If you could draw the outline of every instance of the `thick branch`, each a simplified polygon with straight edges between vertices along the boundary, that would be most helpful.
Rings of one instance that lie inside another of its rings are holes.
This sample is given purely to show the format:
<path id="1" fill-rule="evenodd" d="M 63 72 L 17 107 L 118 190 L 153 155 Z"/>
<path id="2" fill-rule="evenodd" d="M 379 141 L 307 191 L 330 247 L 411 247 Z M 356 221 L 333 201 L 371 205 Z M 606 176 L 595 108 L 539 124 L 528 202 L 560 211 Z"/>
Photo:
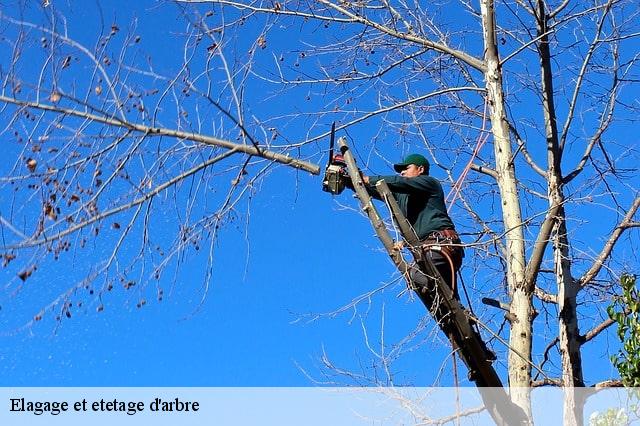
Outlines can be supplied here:
<path id="1" fill-rule="evenodd" d="M 558 303 L 558 299 L 557 295 L 551 294 L 546 292 L 540 288 L 536 286 L 534 290 L 534 294 L 538 299 L 547 303 L 557 304 Z"/>
<path id="2" fill-rule="evenodd" d="M 31 102 L 0 95 L 0 102 L 7 103 L 40 110 L 77 117 L 104 124 L 124 128 L 146 134 L 150 136 L 167 136 L 225 148 L 250 155 L 260 157 L 303 170 L 316 175 L 320 173 L 320 167 L 315 164 L 293 158 L 287 155 L 266 150 L 262 147 L 256 147 L 252 145 L 239 144 L 213 137 L 195 133 L 157 127 L 147 126 L 142 124 L 132 123 L 116 117 L 107 117 L 84 111 L 80 111 L 37 102 Z"/>
<path id="3" fill-rule="evenodd" d="M 554 204 L 548 211 L 543 222 L 540 227 L 533 250 L 526 268 L 525 279 L 526 286 L 533 286 L 536 281 L 544 255 L 555 221 L 556 216 L 561 206 L 560 204 Z"/>
<path id="4" fill-rule="evenodd" d="M 298 16 L 307 19 L 316 19 L 326 21 L 345 22 L 358 23 L 375 29 L 383 33 L 393 37 L 415 43 L 430 49 L 450 55 L 459 60 L 484 73 L 486 69 L 484 62 L 464 52 L 416 35 L 410 32 L 403 33 L 391 28 L 354 13 L 337 4 L 335 4 L 327 0 L 318 0 L 319 2 L 343 15 L 347 19 L 342 19 L 331 16 L 325 16 L 314 13 L 297 11 L 280 8 L 262 8 L 239 2 L 220 0 L 177 0 L 184 3 L 215 3 L 230 6 L 242 10 L 280 15 L 289 15 Z"/>
<path id="5" fill-rule="evenodd" d="M 595 384 L 594 387 L 597 389 L 607 388 L 616 387 L 624 387 L 624 385 L 621 380 L 609 380 L 601 382 Z"/>
<path id="6" fill-rule="evenodd" d="M 318 1 L 349 17 L 355 21 L 365 25 L 370 26 L 386 34 L 396 38 L 402 39 L 416 43 L 428 48 L 450 55 L 466 63 L 481 72 L 486 72 L 486 64 L 482 61 L 462 51 L 457 50 L 440 43 L 437 43 L 427 39 L 419 37 L 413 34 L 405 33 L 401 33 L 393 29 L 372 21 L 366 18 L 353 13 L 338 5 L 326 0 L 318 0 Z"/>
<path id="7" fill-rule="evenodd" d="M 564 382 L 560 379 L 544 379 L 539 381 L 534 381 L 531 383 L 531 387 L 536 387 L 551 386 L 562 387 Z"/>

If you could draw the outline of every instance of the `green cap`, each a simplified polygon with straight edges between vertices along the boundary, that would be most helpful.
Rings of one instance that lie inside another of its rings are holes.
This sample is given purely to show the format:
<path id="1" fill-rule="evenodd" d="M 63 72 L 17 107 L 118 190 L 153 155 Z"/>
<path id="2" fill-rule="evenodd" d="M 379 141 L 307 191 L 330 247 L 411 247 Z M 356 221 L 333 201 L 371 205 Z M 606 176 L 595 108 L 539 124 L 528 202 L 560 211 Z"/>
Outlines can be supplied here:
<path id="1" fill-rule="evenodd" d="M 412 164 L 419 166 L 423 166 L 426 174 L 428 175 L 429 171 L 430 164 L 427 159 L 423 156 L 419 154 L 411 154 L 406 156 L 404 160 L 400 163 L 394 164 L 394 170 L 399 173 L 403 170 L 408 166 Z"/>

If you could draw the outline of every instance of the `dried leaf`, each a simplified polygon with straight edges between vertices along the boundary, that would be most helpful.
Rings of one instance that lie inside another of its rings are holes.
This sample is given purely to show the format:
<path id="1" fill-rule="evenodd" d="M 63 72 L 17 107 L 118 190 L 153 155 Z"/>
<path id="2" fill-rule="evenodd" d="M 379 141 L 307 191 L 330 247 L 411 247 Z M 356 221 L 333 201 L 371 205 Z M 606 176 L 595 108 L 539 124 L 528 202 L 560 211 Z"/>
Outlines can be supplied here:
<path id="1" fill-rule="evenodd" d="M 19 273 L 18 272 L 18 276 L 23 282 L 31 276 L 36 268 L 34 267 L 36 266 L 33 266 Z"/>
<path id="2" fill-rule="evenodd" d="M 5 253 L 3 256 L 3 267 L 6 267 L 10 262 L 16 258 L 16 255 L 12 253 Z"/>
<path id="3" fill-rule="evenodd" d="M 54 208 L 51 204 L 47 203 L 46 203 L 44 207 L 44 214 L 54 221 L 57 220 L 57 216 L 56 212 Z"/>
<path id="4" fill-rule="evenodd" d="M 55 91 L 51 93 L 50 98 L 49 98 L 51 102 L 56 103 L 61 99 L 61 94 Z"/>
<path id="5" fill-rule="evenodd" d="M 29 171 L 33 173 L 35 170 L 37 166 L 37 162 L 35 159 L 29 158 L 28 158 L 26 162 L 26 165 Z"/>

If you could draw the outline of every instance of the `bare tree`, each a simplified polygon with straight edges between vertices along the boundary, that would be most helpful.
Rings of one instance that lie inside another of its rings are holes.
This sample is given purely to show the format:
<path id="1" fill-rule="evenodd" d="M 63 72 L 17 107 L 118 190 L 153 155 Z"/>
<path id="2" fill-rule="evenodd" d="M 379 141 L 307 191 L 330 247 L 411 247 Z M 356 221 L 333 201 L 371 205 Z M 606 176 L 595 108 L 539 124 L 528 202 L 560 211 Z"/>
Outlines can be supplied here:
<path id="1" fill-rule="evenodd" d="M 174 41 L 184 43 L 174 68 L 164 74 L 154 69 L 153 60 L 140 46 L 148 35 L 139 33 L 135 21 L 123 23 L 129 27 L 121 29 L 118 23 L 104 23 L 99 33 L 91 33 L 86 40 L 71 38 L 65 16 L 52 4 L 40 11 L 43 20 L 34 23 L 18 16 L 2 15 L 3 52 L 1 101 L 8 160 L 3 166 L 2 188 L 4 201 L 1 214 L 4 266 L 16 269 L 13 281 L 26 282 L 35 270 L 50 268 L 64 252 L 103 247 L 91 254 L 85 275 L 33 317 L 36 322 L 51 310 L 59 317 L 71 315 L 70 296 L 81 291 L 100 296 L 117 285 L 128 287 L 171 281 L 171 276 L 161 280 L 166 271 L 180 264 L 188 251 L 207 251 L 204 282 L 208 283 L 219 229 L 238 216 L 239 205 L 257 191 L 264 176 L 278 163 L 317 175 L 319 166 L 302 158 L 297 148 L 260 124 L 245 118 L 243 81 L 251 68 L 228 62 L 223 47 L 202 38 L 203 29 L 185 15 L 186 33 Z M 179 220 L 170 227 L 175 233 L 169 238 L 155 231 L 173 217 Z M 34 15 L 33 5 L 25 2 L 21 15 Z M 162 286 L 156 284 L 160 300 L 163 294 Z"/>
<path id="2" fill-rule="evenodd" d="M 177 68 L 163 74 L 137 48 L 141 36 L 133 22 L 127 30 L 108 24 L 92 46 L 69 35 L 55 3 L 43 9 L 42 22 L 1 15 L 6 55 L 2 66 L 4 134 L 18 141 L 14 164 L 3 173 L 2 192 L 12 201 L 1 211 L 5 264 L 20 262 L 19 280 L 62 251 L 85 244 L 106 227 L 118 228 L 109 253 L 88 277 L 111 273 L 99 291 L 106 291 L 117 278 L 128 284 L 130 275 L 156 280 L 188 248 L 208 242 L 211 259 L 219 226 L 233 216 L 235 206 L 277 162 L 316 174 L 319 168 L 304 160 L 319 159 L 318 141 L 326 137 L 329 122 L 338 121 L 338 130 L 360 135 L 354 143 L 364 166 L 380 167 L 410 150 L 426 150 L 450 183 L 453 214 L 468 243 L 465 277 L 492 277 L 471 290 L 503 301 L 509 326 L 500 331 L 500 313 L 487 311 L 482 314 L 495 336 L 507 333 L 508 378 L 512 400 L 530 415 L 529 391 L 534 385 L 580 386 L 591 384 L 582 367 L 582 355 L 610 325 L 602 304 L 615 292 L 621 272 L 637 269 L 632 230 L 640 203 L 636 180 L 638 154 L 632 129 L 637 124 L 638 42 L 640 35 L 640 12 L 633 0 L 543 1 L 446 0 L 426 3 L 400 1 L 269 1 L 186 0 L 157 6 L 164 13 L 178 13 L 185 21 L 184 44 Z M 165 205 L 184 206 L 180 230 L 161 257 L 150 248 L 159 246 L 148 231 Z M 202 201 L 202 192 L 215 187 L 220 193 L 206 218 L 194 218 L 188 213 Z M 139 254 L 120 261 L 119 250 L 126 235 L 141 235 Z M 253 114 L 250 99 L 287 100 L 268 113 Z M 580 401 L 567 400 L 566 417 L 576 424 L 581 424 Z M 66 306 L 64 294 L 50 308 Z M 91 285 L 85 280 L 69 291 Z M 228 175 L 223 192 L 218 184 Z"/>

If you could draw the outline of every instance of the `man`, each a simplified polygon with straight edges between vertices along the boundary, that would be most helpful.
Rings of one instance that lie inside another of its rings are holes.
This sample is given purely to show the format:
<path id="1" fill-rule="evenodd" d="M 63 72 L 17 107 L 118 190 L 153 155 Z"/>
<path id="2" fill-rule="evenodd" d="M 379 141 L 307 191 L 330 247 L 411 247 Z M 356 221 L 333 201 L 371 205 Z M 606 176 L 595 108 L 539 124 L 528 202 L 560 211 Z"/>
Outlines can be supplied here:
<path id="1" fill-rule="evenodd" d="M 445 281 L 451 286 L 454 296 L 459 299 L 455 278 L 455 274 L 461 265 L 464 255 L 460 240 L 446 209 L 442 186 L 437 180 L 429 175 L 430 164 L 425 157 L 419 154 L 410 154 L 400 163 L 394 165 L 395 170 L 401 176 L 362 176 L 368 191 L 376 199 L 381 199 L 374 186 L 379 180 L 384 179 L 405 216 L 409 220 L 422 244 L 424 255 L 429 257 Z M 448 311 L 441 308 L 432 292 L 434 281 L 417 268 L 413 266 L 410 270 L 410 277 L 413 283 L 424 290 L 420 297 L 433 313 L 436 318 L 441 322 L 440 326 L 451 340 L 454 349 L 458 347 L 455 336 L 457 335 L 456 328 L 446 318 L 451 318 Z M 486 347 L 484 340 L 478 334 L 477 339 L 484 351 L 488 362 L 496 360 L 496 354 Z"/>
<path id="2" fill-rule="evenodd" d="M 398 203 L 402 212 L 412 225 L 423 246 L 425 253 L 432 261 L 446 282 L 450 284 L 457 298 L 457 290 L 455 282 L 455 272 L 460 268 L 464 254 L 460 244 L 460 240 L 453 223 L 446 210 L 443 190 L 441 184 L 434 178 L 429 175 L 430 164 L 426 158 L 419 154 L 410 154 L 400 163 L 394 165 L 394 169 L 400 176 L 362 176 L 370 194 L 374 197 L 380 199 L 380 197 L 375 189 L 375 184 L 382 179 L 386 182 Z M 410 278 L 419 285 L 424 286 L 429 284 L 424 275 L 413 271 Z"/>

